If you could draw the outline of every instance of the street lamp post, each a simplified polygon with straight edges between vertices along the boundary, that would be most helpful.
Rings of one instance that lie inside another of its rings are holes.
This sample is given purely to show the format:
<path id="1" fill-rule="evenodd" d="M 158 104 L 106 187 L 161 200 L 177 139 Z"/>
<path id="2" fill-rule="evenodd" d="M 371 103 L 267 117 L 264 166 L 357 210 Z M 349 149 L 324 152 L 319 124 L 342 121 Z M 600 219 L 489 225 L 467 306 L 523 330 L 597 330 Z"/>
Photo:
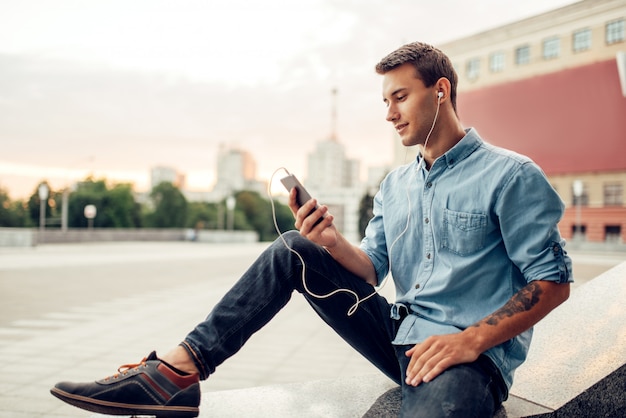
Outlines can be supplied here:
<path id="1" fill-rule="evenodd" d="M 97 209 L 95 205 L 91 204 L 84 206 L 84 215 L 88 220 L 88 229 L 91 230 L 93 229 L 93 220 L 96 216 L 97 212 Z"/>
<path id="2" fill-rule="evenodd" d="M 227 225 L 228 223 L 227 229 L 229 230 L 233 230 L 234 226 L 234 210 L 236 202 L 236 200 L 231 194 L 226 200 L 227 212 L 228 220 Z"/>
<path id="3" fill-rule="evenodd" d="M 61 225 L 61 229 L 64 233 L 67 232 L 68 228 L 68 206 L 70 190 L 69 188 L 65 188 L 63 191 L 62 198 L 62 208 Z"/>
<path id="4" fill-rule="evenodd" d="M 224 210 L 222 202 L 218 202 L 217 207 L 217 229 L 220 230 L 224 230 Z"/>
<path id="5" fill-rule="evenodd" d="M 40 201 L 40 231 L 43 235 L 45 229 L 46 213 L 46 205 L 49 194 L 49 189 L 47 184 L 43 183 L 39 185 L 38 194 Z"/>
<path id="6" fill-rule="evenodd" d="M 573 193 L 575 197 L 576 201 L 576 212 L 575 229 L 574 238 L 582 240 L 583 235 L 582 232 L 581 209 L 581 203 L 583 192 L 583 188 L 584 188 L 582 180 L 575 180 L 573 183 Z"/>

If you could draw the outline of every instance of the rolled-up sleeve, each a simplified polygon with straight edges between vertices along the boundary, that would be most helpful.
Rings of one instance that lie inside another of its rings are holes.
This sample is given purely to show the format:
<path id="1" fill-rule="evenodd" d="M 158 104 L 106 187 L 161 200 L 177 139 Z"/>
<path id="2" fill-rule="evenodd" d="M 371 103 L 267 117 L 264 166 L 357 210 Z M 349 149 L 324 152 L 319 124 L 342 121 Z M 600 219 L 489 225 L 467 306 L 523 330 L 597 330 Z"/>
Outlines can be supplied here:
<path id="1" fill-rule="evenodd" d="M 366 227 L 365 236 L 360 243 L 360 247 L 368 256 L 372 262 L 376 272 L 378 284 L 386 277 L 389 268 L 383 218 L 383 213 L 382 194 L 380 190 L 376 193 L 373 202 L 373 216 Z"/>
<path id="2" fill-rule="evenodd" d="M 564 204 L 539 167 L 531 162 L 526 162 L 510 173 L 510 177 L 505 183 L 496 205 L 496 212 L 500 223 L 503 239 L 510 258 L 519 269 L 527 281 L 543 280 L 564 283 L 573 281 L 571 260 L 564 249 L 565 241 L 561 239 L 558 226 L 564 212 Z"/>

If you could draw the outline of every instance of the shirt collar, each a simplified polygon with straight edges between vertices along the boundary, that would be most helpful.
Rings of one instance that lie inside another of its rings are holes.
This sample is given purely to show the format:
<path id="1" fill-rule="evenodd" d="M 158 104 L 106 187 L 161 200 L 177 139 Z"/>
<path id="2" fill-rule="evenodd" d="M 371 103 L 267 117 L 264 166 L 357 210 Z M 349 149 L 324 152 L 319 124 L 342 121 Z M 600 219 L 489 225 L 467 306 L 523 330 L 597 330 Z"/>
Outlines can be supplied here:
<path id="1" fill-rule="evenodd" d="M 459 142 L 442 156 L 445 159 L 448 169 L 459 163 L 473 153 L 477 148 L 484 143 L 474 128 L 469 128 L 465 130 L 466 134 Z"/>
<path id="2" fill-rule="evenodd" d="M 451 168 L 466 158 L 471 154 L 479 147 L 483 144 L 483 141 L 478 134 L 475 128 L 469 128 L 465 130 L 465 136 L 460 141 L 444 154 L 436 160 L 444 160 L 448 168 Z M 417 163 L 421 157 L 422 159 L 421 153 L 417 156 Z"/>

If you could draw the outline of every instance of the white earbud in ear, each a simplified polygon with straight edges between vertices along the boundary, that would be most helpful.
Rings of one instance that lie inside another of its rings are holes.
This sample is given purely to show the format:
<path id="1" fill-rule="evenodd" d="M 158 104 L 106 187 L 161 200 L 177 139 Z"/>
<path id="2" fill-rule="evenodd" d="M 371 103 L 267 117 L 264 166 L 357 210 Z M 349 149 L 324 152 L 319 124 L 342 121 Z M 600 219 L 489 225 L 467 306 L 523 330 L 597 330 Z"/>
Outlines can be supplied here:
<path id="1" fill-rule="evenodd" d="M 440 91 L 439 91 L 437 95 L 437 96 L 439 99 L 443 97 L 444 93 Z"/>

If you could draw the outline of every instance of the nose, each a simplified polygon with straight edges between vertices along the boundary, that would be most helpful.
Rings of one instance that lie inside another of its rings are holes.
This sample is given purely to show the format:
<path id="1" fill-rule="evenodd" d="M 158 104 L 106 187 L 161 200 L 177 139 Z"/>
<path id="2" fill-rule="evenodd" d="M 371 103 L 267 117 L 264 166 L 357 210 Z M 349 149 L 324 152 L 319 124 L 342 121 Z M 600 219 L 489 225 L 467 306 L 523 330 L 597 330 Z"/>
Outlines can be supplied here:
<path id="1" fill-rule="evenodd" d="M 388 108 L 387 114 L 386 116 L 386 120 L 390 122 L 394 122 L 394 121 L 398 120 L 399 115 L 397 111 L 393 105 L 390 105 Z"/>

